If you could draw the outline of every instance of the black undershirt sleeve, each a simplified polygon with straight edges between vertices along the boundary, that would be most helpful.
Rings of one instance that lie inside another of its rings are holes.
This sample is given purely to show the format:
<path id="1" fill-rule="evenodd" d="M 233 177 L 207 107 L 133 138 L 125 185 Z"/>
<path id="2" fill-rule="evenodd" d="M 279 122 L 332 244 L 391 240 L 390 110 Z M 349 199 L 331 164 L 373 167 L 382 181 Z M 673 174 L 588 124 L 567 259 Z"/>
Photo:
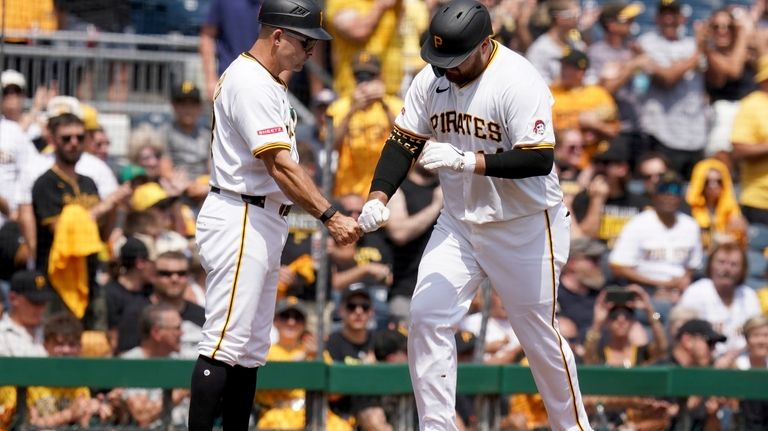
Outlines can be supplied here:
<path id="1" fill-rule="evenodd" d="M 554 152 L 552 148 L 546 148 L 542 149 L 514 149 L 495 154 L 485 154 L 485 176 L 513 179 L 517 179 L 547 175 L 551 172 L 554 162 Z"/>
<path id="2" fill-rule="evenodd" d="M 377 191 L 384 192 L 390 199 L 405 178 L 413 162 L 420 154 L 427 139 L 414 136 L 395 127 L 392 131 L 384 146 L 375 171 L 370 190 L 370 192 Z"/>

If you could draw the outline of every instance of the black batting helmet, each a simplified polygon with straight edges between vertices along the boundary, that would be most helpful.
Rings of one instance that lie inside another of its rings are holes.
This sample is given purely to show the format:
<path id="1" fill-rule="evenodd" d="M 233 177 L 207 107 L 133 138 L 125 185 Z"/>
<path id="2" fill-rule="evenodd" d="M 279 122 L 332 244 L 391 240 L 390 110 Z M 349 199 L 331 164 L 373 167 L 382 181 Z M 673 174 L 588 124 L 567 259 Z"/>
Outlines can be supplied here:
<path id="1" fill-rule="evenodd" d="M 436 67 L 446 69 L 455 67 L 462 63 L 484 39 L 492 34 L 491 16 L 485 6 L 474 0 L 454 0 L 438 9 L 434 15 L 429 26 L 428 37 L 424 42 L 421 49 L 421 57 L 428 63 Z"/>
<path id="2" fill-rule="evenodd" d="M 265 0 L 260 10 L 259 17 L 259 22 L 263 24 L 293 31 L 312 39 L 327 40 L 332 39 L 332 36 L 323 29 L 323 12 L 319 6 L 312 0 Z"/>

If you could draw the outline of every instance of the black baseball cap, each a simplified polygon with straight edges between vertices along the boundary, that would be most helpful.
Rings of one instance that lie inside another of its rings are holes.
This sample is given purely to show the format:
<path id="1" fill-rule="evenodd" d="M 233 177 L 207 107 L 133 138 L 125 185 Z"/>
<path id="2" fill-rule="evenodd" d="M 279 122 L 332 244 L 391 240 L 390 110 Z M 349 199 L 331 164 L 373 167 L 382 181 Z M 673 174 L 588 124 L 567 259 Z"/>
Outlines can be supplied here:
<path id="1" fill-rule="evenodd" d="M 146 244 L 142 241 L 134 237 L 128 237 L 120 249 L 119 259 L 121 263 L 132 261 L 138 258 L 149 259 L 149 252 Z"/>
<path id="2" fill-rule="evenodd" d="M 375 55 L 365 51 L 361 51 L 353 57 L 352 66 L 353 75 L 358 82 L 367 81 L 374 78 L 380 74 L 381 66 L 379 58 Z"/>
<path id="3" fill-rule="evenodd" d="M 370 294 L 367 288 L 363 285 L 359 283 L 356 283 L 349 286 L 343 290 L 341 299 L 343 303 L 346 303 L 351 297 L 356 296 L 360 296 L 370 300 L 371 298 Z"/>
<path id="4" fill-rule="evenodd" d="M 455 333 L 455 339 L 457 350 L 457 354 L 461 354 L 468 353 L 474 350 L 475 346 L 476 338 L 472 332 L 464 330 L 460 330 Z"/>
<path id="5" fill-rule="evenodd" d="M 199 88 L 191 81 L 186 80 L 179 85 L 173 88 L 172 93 L 172 101 L 176 102 L 177 101 L 191 100 L 199 103 L 201 100 L 201 93 Z"/>
<path id="6" fill-rule="evenodd" d="M 581 70 L 586 70 L 589 66 L 589 59 L 586 53 L 582 51 L 568 47 L 564 49 L 563 54 L 560 60 L 562 63 L 571 65 Z"/>
<path id="7" fill-rule="evenodd" d="M 11 286 L 10 291 L 23 296 L 31 302 L 38 304 L 42 304 L 48 302 L 53 296 L 52 289 L 44 275 L 37 271 L 24 270 L 16 272 L 11 279 Z"/>
<path id="8" fill-rule="evenodd" d="M 715 331 L 712 326 L 711 323 L 705 320 L 697 319 L 693 319 L 684 323 L 678 330 L 676 337 L 678 340 L 684 334 L 698 335 L 702 336 L 711 344 L 726 341 L 727 337 Z"/>
<path id="9" fill-rule="evenodd" d="M 593 161 L 604 162 L 626 162 L 629 158 L 629 148 L 627 142 L 623 137 L 619 136 L 608 141 L 602 141 L 598 143 L 597 151 L 593 157 Z"/>
<path id="10" fill-rule="evenodd" d="M 679 13 L 682 7 L 682 3 L 677 0 L 660 0 L 658 4 L 657 11 L 659 13 L 666 12 L 670 12 Z"/>
<path id="11" fill-rule="evenodd" d="M 288 311 L 293 310 L 299 312 L 306 320 L 307 314 L 306 308 L 301 300 L 294 296 L 288 296 L 278 301 L 275 308 L 275 315 L 279 315 Z"/>

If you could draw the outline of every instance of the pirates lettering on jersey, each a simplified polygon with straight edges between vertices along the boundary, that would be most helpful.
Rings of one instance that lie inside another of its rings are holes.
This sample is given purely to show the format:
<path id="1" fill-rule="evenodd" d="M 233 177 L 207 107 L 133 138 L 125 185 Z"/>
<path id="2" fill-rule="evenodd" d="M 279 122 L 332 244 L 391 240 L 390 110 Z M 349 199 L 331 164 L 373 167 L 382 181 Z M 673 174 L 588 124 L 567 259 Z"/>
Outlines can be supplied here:
<path id="1" fill-rule="evenodd" d="M 479 139 L 490 140 L 497 142 L 501 142 L 501 126 L 496 122 L 471 115 L 472 114 L 458 112 L 451 110 L 430 116 L 431 127 L 437 132 L 444 133 L 454 133 L 464 135 L 472 136 Z"/>

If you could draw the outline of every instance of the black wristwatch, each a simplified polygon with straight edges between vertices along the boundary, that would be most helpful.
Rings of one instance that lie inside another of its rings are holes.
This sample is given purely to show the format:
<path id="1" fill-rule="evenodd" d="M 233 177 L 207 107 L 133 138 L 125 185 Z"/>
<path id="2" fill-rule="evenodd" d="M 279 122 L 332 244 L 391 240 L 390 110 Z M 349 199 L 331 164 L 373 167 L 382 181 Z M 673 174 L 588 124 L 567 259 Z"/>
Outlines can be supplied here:
<path id="1" fill-rule="evenodd" d="M 320 215 L 319 220 L 324 224 L 330 219 L 331 219 L 333 215 L 337 213 L 338 209 L 334 206 L 332 205 Z"/>

